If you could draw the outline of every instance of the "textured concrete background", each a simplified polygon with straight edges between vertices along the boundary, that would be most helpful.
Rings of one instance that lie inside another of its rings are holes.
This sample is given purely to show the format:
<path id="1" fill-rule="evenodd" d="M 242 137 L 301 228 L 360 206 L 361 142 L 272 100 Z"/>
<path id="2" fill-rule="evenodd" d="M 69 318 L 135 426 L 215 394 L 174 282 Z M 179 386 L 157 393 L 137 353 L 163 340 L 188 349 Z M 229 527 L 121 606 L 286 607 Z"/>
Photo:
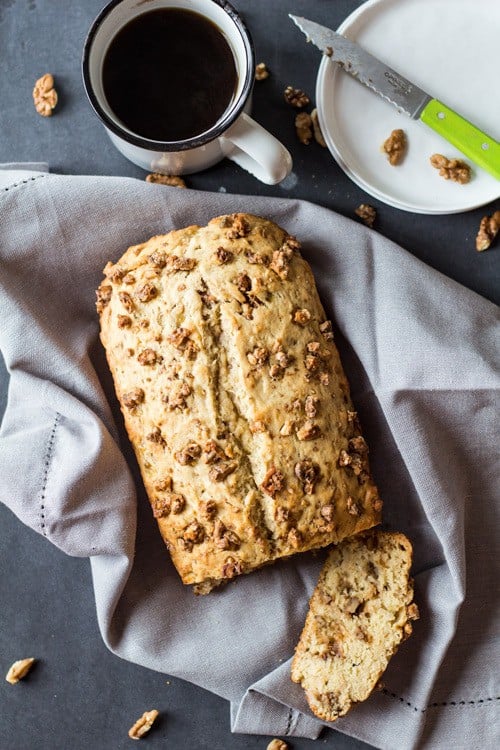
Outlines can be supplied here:
<path id="1" fill-rule="evenodd" d="M 88 561 L 68 558 L 18 521 L 0 505 L 0 673 L 16 658 L 33 655 L 41 660 L 20 691 L 0 679 L 0 748 L 7 750 L 100 750 L 130 747 L 127 728 L 147 708 L 157 706 L 165 715 L 147 739 L 147 747 L 260 750 L 267 746 L 267 738 L 230 735 L 228 703 L 187 683 L 120 661 L 105 649 L 97 628 Z M 424 216 L 400 212 L 376 201 L 348 180 L 329 154 L 314 143 L 305 148 L 296 140 L 291 109 L 283 102 L 282 91 L 288 83 L 303 88 L 313 97 L 319 56 L 312 46 L 303 44 L 295 27 L 286 18 L 290 11 L 335 27 L 361 3 L 354 0 L 274 0 L 233 0 L 253 35 L 257 60 L 265 60 L 273 76 L 255 87 L 253 116 L 284 142 L 294 157 L 294 173 L 280 186 L 266 187 L 228 161 L 186 180 L 195 189 L 296 197 L 319 203 L 350 217 L 359 203 L 368 202 L 378 208 L 377 229 L 435 268 L 495 302 L 500 299 L 500 249 L 478 255 L 474 249 L 474 238 L 483 209 L 456 216 Z M 142 179 L 145 175 L 115 151 L 87 103 L 81 82 L 80 55 L 86 32 L 104 0 L 0 0 L 0 161 L 48 161 L 53 172 L 136 176 Z M 31 95 L 34 80 L 49 70 L 56 78 L 60 101 L 56 116 L 45 120 L 34 113 Z M 353 750 L 369 746 L 327 730 L 317 742 L 295 739 L 289 743 L 294 750 L 307 750 L 320 747 Z M 0 365 L 0 412 L 5 406 L 8 377 Z"/>

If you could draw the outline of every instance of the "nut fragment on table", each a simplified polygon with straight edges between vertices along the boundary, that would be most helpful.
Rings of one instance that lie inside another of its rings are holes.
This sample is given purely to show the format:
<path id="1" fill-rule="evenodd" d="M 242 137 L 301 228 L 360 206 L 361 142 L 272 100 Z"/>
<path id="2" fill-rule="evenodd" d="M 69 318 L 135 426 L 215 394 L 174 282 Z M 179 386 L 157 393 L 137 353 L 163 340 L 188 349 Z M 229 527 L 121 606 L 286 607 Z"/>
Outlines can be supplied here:
<path id="1" fill-rule="evenodd" d="M 298 114 L 295 119 L 295 125 L 297 136 L 302 144 L 308 145 L 313 137 L 313 124 L 311 116 L 307 113 L 303 112 Z"/>
<path id="2" fill-rule="evenodd" d="M 382 151 L 386 153 L 388 158 L 389 163 L 393 166 L 399 165 L 402 161 L 405 155 L 407 147 L 407 141 L 405 132 L 401 129 L 396 129 L 391 132 L 390 136 L 386 139 L 382 145 Z"/>
<path id="3" fill-rule="evenodd" d="M 368 204 L 361 204 L 355 211 L 355 213 L 368 227 L 372 228 L 376 219 L 376 209 Z"/>
<path id="4" fill-rule="evenodd" d="M 19 660 L 13 663 L 9 669 L 6 676 L 6 681 L 12 684 L 16 684 L 27 675 L 31 668 L 35 660 L 34 658 L 24 658 L 26 659 Z"/>
<path id="5" fill-rule="evenodd" d="M 186 188 L 186 183 L 181 177 L 173 175 L 168 175 L 157 173 L 151 173 L 146 176 L 146 182 L 150 183 L 167 185 L 182 188 Z"/>
<path id="6" fill-rule="evenodd" d="M 310 104 L 310 99 L 306 93 L 302 90 L 291 86 L 287 86 L 284 91 L 284 97 L 286 102 L 292 106 L 299 109 L 304 107 Z"/>
<path id="7" fill-rule="evenodd" d="M 476 250 L 479 252 L 486 250 L 490 247 L 500 230 L 500 210 L 495 212 L 494 212 L 492 216 L 484 216 L 481 220 L 477 236 L 476 237 Z"/>
<path id="8" fill-rule="evenodd" d="M 159 714 L 157 710 L 143 712 L 143 714 L 129 730 L 128 735 L 131 739 L 138 740 L 148 733 Z"/>
<path id="9" fill-rule="evenodd" d="M 264 80 L 268 78 L 270 74 L 265 62 L 261 62 L 256 65 L 255 70 L 255 80 L 258 81 Z"/>
<path id="10" fill-rule="evenodd" d="M 46 117 L 51 116 L 57 104 L 58 96 L 54 86 L 54 80 L 52 74 L 48 73 L 38 79 L 35 84 L 33 91 L 33 98 L 36 111 L 42 116 Z"/>
<path id="11" fill-rule="evenodd" d="M 449 159 L 441 154 L 435 153 L 430 158 L 430 162 L 433 167 L 439 170 L 439 175 L 447 180 L 451 180 L 460 184 L 465 184 L 469 182 L 471 178 L 471 169 L 469 165 L 463 161 L 455 158 Z"/>
<path id="12" fill-rule="evenodd" d="M 287 743 L 277 738 L 273 739 L 267 746 L 267 750 L 289 750 L 289 747 Z"/>
<path id="13" fill-rule="evenodd" d="M 315 107 L 311 113 L 311 117 L 313 129 L 314 137 L 317 143 L 321 146 L 326 148 L 327 146 L 322 133 L 319 121 L 317 109 Z"/>

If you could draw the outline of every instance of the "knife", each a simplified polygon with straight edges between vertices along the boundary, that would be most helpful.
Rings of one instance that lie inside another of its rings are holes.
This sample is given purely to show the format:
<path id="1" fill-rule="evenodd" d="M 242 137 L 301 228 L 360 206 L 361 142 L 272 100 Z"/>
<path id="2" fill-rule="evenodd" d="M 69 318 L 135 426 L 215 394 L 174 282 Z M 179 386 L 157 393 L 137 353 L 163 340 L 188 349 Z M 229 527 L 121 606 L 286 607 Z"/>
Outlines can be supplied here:
<path id="1" fill-rule="evenodd" d="M 485 133 L 440 101 L 431 96 L 387 65 L 370 54 L 356 43 L 328 28 L 306 19 L 288 14 L 298 27 L 321 51 L 353 77 L 413 119 L 422 121 L 478 165 L 500 181 L 500 143 Z"/>

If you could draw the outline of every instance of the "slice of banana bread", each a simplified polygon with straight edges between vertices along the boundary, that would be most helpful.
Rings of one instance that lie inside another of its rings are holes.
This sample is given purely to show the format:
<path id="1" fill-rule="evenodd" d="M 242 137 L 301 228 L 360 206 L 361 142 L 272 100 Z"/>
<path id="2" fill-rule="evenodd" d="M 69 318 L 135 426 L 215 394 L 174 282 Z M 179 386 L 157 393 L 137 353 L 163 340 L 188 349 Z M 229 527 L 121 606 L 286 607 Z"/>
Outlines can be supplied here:
<path id="1" fill-rule="evenodd" d="M 373 530 L 342 541 L 331 550 L 310 601 L 306 622 L 295 652 L 291 672 L 292 681 L 302 684 L 311 711 L 322 720 L 333 721 L 347 713 L 353 704 L 364 700 L 370 695 L 399 645 L 413 632 L 410 620 L 419 619 L 417 604 L 412 603 L 413 593 L 412 581 L 409 576 L 412 559 L 412 545 L 402 533 Z"/>

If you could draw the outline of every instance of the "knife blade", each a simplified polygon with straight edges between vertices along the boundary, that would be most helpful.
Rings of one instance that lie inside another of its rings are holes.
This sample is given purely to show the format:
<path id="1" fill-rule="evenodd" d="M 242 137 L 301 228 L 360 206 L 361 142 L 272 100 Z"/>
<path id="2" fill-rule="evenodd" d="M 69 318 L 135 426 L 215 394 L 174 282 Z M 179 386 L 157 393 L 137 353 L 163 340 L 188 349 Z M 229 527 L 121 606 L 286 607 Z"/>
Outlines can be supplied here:
<path id="1" fill-rule="evenodd" d="M 329 28 L 304 18 L 289 14 L 289 16 L 310 41 L 347 73 L 413 119 L 422 121 L 478 165 L 500 181 L 500 143 L 484 132 L 439 100 L 435 98 L 393 69 L 372 55 L 361 46 Z"/>

